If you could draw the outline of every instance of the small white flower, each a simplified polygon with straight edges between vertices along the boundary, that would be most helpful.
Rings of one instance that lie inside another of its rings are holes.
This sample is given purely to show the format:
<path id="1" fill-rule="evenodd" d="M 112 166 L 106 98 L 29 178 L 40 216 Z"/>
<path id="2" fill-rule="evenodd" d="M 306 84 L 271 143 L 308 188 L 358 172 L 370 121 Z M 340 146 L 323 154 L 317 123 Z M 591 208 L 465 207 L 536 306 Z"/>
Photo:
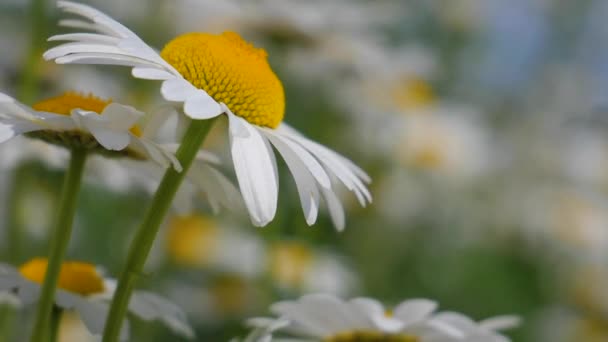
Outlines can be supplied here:
<path id="1" fill-rule="evenodd" d="M 165 100 L 181 106 L 185 114 L 192 119 L 209 119 L 224 114 L 228 116 L 231 153 L 241 192 L 253 223 L 263 227 L 275 217 L 278 198 L 278 183 L 275 157 L 271 145 L 281 154 L 295 180 L 306 221 L 310 226 L 316 222 L 321 198 L 326 202 L 332 219 L 339 230 L 345 226 L 343 208 L 333 189 L 332 180 L 336 179 L 356 195 L 362 207 L 371 201 L 371 196 L 365 184 L 370 181 L 369 176 L 350 161 L 325 147 L 304 137 L 282 121 L 285 107 L 283 86 L 268 64 L 265 51 L 254 47 L 232 31 L 217 35 L 201 33 L 185 34 L 174 39 L 159 54 L 127 28 L 101 12 L 88 6 L 60 0 L 57 5 L 65 11 L 82 17 L 86 20 L 62 20 L 60 25 L 89 30 L 96 33 L 76 33 L 53 36 L 50 41 L 70 41 L 51 49 L 44 54 L 45 59 L 61 63 L 122 65 L 132 67 L 132 75 L 137 78 L 162 81 L 161 93 Z M 195 165 L 192 172 L 200 172 Z"/>
<path id="2" fill-rule="evenodd" d="M 93 265 L 80 262 L 64 262 L 60 272 L 55 300 L 55 305 L 64 310 L 71 310 L 76 311 L 89 331 L 96 335 L 102 333 L 109 309 L 109 303 L 115 291 L 116 283 L 114 279 L 103 277 Z M 17 297 L 21 303 L 25 306 L 35 303 L 38 299 L 41 288 L 40 284 L 43 280 L 46 272 L 47 259 L 33 259 L 23 265 L 18 269 L 6 264 L 0 264 L 0 294 L 9 294 Z M 139 318 L 146 321 L 159 320 L 174 332 L 188 338 L 193 338 L 194 334 L 192 328 L 188 325 L 185 315 L 180 308 L 162 297 L 147 291 L 136 291 L 129 304 L 129 312 Z M 129 334 L 127 325 L 121 332 L 121 340 L 127 340 Z"/>
<path id="3" fill-rule="evenodd" d="M 111 156 L 126 156 L 136 159 L 150 159 L 165 167 L 172 165 L 176 170 L 181 170 L 181 166 L 173 154 L 141 134 L 137 123 L 145 114 L 131 107 L 99 99 L 92 96 L 85 96 L 75 93 L 66 93 L 60 96 L 43 101 L 31 108 L 20 103 L 7 95 L 0 93 L 0 144 L 20 135 L 25 135 L 41 139 L 54 144 L 74 148 L 84 149 Z"/>
<path id="4" fill-rule="evenodd" d="M 350 341 L 369 342 L 395 341 L 406 342 L 443 342 L 456 341 L 497 342 L 510 341 L 505 337 L 498 334 L 494 331 L 518 325 L 518 319 L 511 316 L 492 319 L 477 323 L 460 314 L 450 313 L 434 313 L 437 307 L 436 302 L 425 299 L 413 299 L 402 302 L 389 312 L 376 300 L 369 298 L 356 298 L 345 302 L 334 296 L 323 294 L 304 295 L 300 300 L 279 302 L 273 305 L 270 310 L 280 318 L 276 319 L 258 319 L 249 322 L 254 326 L 267 328 L 280 321 L 289 321 L 288 325 L 273 329 L 283 332 L 291 337 L 289 341 L 303 341 L 346 342 Z"/>

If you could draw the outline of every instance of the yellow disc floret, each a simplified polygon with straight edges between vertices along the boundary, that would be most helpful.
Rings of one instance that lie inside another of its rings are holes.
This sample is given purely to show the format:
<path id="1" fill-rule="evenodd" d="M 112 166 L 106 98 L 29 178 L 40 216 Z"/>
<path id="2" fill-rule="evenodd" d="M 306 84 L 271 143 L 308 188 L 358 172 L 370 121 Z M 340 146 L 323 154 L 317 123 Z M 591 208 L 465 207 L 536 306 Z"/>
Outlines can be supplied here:
<path id="1" fill-rule="evenodd" d="M 91 94 L 85 95 L 75 92 L 67 92 L 59 96 L 55 97 L 36 103 L 33 107 L 34 110 L 49 112 L 64 115 L 69 115 L 73 109 L 81 109 L 98 113 L 101 113 L 112 101 L 99 98 Z"/>
<path id="2" fill-rule="evenodd" d="M 102 99 L 91 94 L 86 95 L 76 92 L 66 92 L 66 93 L 37 103 L 32 106 L 33 110 L 48 112 L 63 115 L 70 115 L 73 109 L 80 109 L 93 112 L 100 114 L 113 101 L 109 99 L 108 100 Z M 142 131 L 138 126 L 134 126 L 129 130 L 136 136 L 141 137 Z"/>
<path id="3" fill-rule="evenodd" d="M 64 262 L 61 267 L 58 283 L 58 288 L 85 296 L 89 295 L 102 293 L 104 290 L 104 284 L 103 279 L 96 269 L 94 265 L 81 262 Z M 48 260 L 43 258 L 36 258 L 20 266 L 19 271 L 23 277 L 31 281 L 41 284 L 44 280 L 48 264 Z"/>
<path id="4" fill-rule="evenodd" d="M 391 334 L 375 331 L 354 331 L 341 333 L 324 339 L 323 342 L 417 342 L 420 340 L 418 338 L 410 335 L 402 334 Z"/>
<path id="5" fill-rule="evenodd" d="M 281 82 L 268 64 L 266 51 L 255 47 L 241 38 L 236 32 L 226 32 L 219 35 L 200 33 L 190 33 L 179 36 L 167 44 L 161 52 L 161 56 L 170 64 L 188 81 L 196 87 L 204 90 L 218 102 L 224 102 L 233 113 L 245 119 L 252 124 L 274 128 L 278 126 L 284 117 L 285 105 L 284 91 Z"/>

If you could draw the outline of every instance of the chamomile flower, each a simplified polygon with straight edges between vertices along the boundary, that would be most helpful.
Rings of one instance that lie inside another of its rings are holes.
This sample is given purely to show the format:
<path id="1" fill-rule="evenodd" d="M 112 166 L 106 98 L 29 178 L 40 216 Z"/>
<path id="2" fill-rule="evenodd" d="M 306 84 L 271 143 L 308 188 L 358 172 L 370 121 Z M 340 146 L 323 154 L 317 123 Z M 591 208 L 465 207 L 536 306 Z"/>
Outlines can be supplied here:
<path id="1" fill-rule="evenodd" d="M 109 307 L 108 303 L 112 296 L 115 289 L 115 280 L 103 277 L 94 265 L 81 262 L 63 262 L 58 281 L 58 288 L 55 299 L 55 304 L 59 309 L 77 312 L 88 330 L 93 334 L 102 334 Z M 48 263 L 46 259 L 36 258 L 22 265 L 18 269 L 6 264 L 0 264 L 0 293 L 8 293 L 17 296 L 24 305 L 29 305 L 37 301 Z M 134 294 L 129 306 L 129 311 L 135 316 L 145 321 L 159 320 L 174 332 L 188 338 L 193 338 L 193 331 L 186 321 L 185 314 L 176 306 L 167 300 L 150 292 L 140 291 Z M 123 329 L 120 340 L 126 340 L 128 336 L 128 329 Z"/>
<path id="2" fill-rule="evenodd" d="M 339 230 L 345 226 L 343 208 L 332 187 L 332 178 L 337 179 L 356 195 L 361 205 L 365 206 L 372 199 L 365 183 L 371 181 L 367 174 L 344 157 L 317 143 L 306 138 L 283 122 L 285 103 L 283 86 L 268 64 L 266 52 L 246 42 L 236 33 L 228 32 L 218 35 L 199 33 L 190 33 L 179 36 L 167 44 L 159 54 L 128 29 L 105 14 L 86 5 L 60 1 L 57 5 L 66 12 L 76 14 L 84 19 L 60 21 L 63 25 L 92 31 L 95 33 L 76 33 L 53 36 L 49 40 L 69 42 L 50 49 L 43 56 L 58 63 L 123 65 L 132 67 L 132 75 L 137 78 L 162 81 L 161 93 L 165 100 L 184 106 L 182 111 L 191 119 L 209 119 L 224 114 L 228 117 L 231 153 L 241 192 L 253 223 L 263 227 L 275 217 L 278 198 L 278 183 L 275 157 L 270 146 L 275 147 L 282 156 L 294 177 L 307 223 L 311 225 L 316 221 L 321 197 L 327 203 L 331 217 Z"/>
<path id="3" fill-rule="evenodd" d="M 288 321 L 289 325 L 276 329 L 292 337 L 289 341 L 358 342 L 435 342 L 462 341 L 497 342 L 510 341 L 505 337 L 500 335 L 494 330 L 512 327 L 518 323 L 517 318 L 510 316 L 499 317 L 477 323 L 462 315 L 454 313 L 434 313 L 438 305 L 431 300 L 419 299 L 406 300 L 398 305 L 392 310 L 388 311 L 376 300 L 369 298 L 358 298 L 346 301 L 330 295 L 320 294 L 305 295 L 297 301 L 285 301 L 274 304 L 271 308 L 272 312 L 279 316 L 277 320 L 260 318 L 250 320 L 250 324 L 259 327 L 269 327 L 281 321 Z"/>
<path id="4" fill-rule="evenodd" d="M 152 160 L 165 167 L 171 165 L 178 170 L 182 168 L 174 156 L 159 145 L 142 135 L 142 129 L 136 124 L 145 114 L 131 107 L 98 98 L 91 95 L 84 95 L 77 93 L 70 92 L 38 103 L 31 108 L 20 103 L 7 95 L 0 93 L 0 144 L 18 136 L 22 135 L 43 140 L 52 144 L 73 148 L 81 149 L 109 156 L 122 156 L 140 160 Z"/>

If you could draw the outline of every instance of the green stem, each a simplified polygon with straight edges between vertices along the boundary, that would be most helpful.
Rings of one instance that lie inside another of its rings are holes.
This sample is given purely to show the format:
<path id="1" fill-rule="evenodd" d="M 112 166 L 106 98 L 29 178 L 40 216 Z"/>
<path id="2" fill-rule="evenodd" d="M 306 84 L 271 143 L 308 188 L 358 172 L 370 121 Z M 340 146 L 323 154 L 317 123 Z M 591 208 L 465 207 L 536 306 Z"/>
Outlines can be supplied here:
<path id="1" fill-rule="evenodd" d="M 69 243 L 76 206 L 77 198 L 81 183 L 86 157 L 86 150 L 75 149 L 71 151 L 71 160 L 64 181 L 58 210 L 58 214 L 50 244 L 50 251 L 47 268 L 39 299 L 35 320 L 33 333 L 30 340 L 32 342 L 45 342 L 48 337 L 46 333 L 50 316 L 54 301 L 54 297 L 61 266 Z"/>
<path id="2" fill-rule="evenodd" d="M 57 342 L 59 337 L 59 331 L 60 323 L 62 316 L 63 310 L 59 308 L 55 305 L 52 310 L 50 323 L 49 338 L 49 342 Z"/>
<path id="3" fill-rule="evenodd" d="M 0 342 L 9 342 L 14 340 L 13 336 L 14 318 L 15 309 L 8 304 L 0 304 Z"/>
<path id="4" fill-rule="evenodd" d="M 20 191 L 24 188 L 26 181 L 26 177 L 24 176 L 26 167 L 23 165 L 18 166 L 12 174 L 12 178 L 10 186 L 7 219 L 7 227 L 6 260 L 13 264 L 17 264 L 21 262 L 21 259 L 23 243 L 22 235 L 23 231 L 23 226 L 21 221 L 19 218 L 19 211 L 21 208 L 23 201 L 23 191 Z"/>
<path id="5" fill-rule="evenodd" d="M 118 341 L 122 324 L 127 312 L 129 301 L 137 279 L 142 273 L 145 262 L 161 225 L 176 193 L 206 136 L 214 120 L 192 120 L 186 132 L 176 155 L 183 168 L 183 172 L 178 172 L 171 168 L 167 169 L 153 198 L 145 217 L 137 231 L 135 237 L 131 243 L 125 266 L 121 274 L 108 316 L 102 342 L 114 342 Z"/>
<path id="6" fill-rule="evenodd" d="M 21 102 L 28 104 L 32 103 L 35 97 L 40 66 L 42 61 L 41 57 L 45 44 L 46 26 L 46 0 L 31 0 L 30 7 L 30 16 L 31 20 L 30 24 L 31 30 L 31 34 L 29 50 L 23 68 L 23 72 L 20 83 L 18 96 Z"/>

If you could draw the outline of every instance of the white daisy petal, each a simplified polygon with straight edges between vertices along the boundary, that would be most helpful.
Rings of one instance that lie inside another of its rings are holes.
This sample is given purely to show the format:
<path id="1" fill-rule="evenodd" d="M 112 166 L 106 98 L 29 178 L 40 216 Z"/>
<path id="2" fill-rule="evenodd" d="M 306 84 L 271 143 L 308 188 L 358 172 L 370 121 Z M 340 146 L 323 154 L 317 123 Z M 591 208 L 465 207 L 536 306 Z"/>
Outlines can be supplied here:
<path id="1" fill-rule="evenodd" d="M 138 317 L 144 320 L 160 320 L 173 331 L 187 338 L 194 338 L 194 332 L 187 322 L 185 314 L 179 307 L 163 298 L 152 293 L 143 291 L 139 291 L 132 296 L 129 306 L 129 310 Z"/>
<path id="2" fill-rule="evenodd" d="M 325 188 L 329 189 L 331 186 L 330 178 L 325 171 L 322 166 L 313 156 L 298 144 L 280 134 L 275 133 L 275 131 L 268 129 L 262 130 L 269 135 L 275 136 L 279 141 L 280 139 L 282 145 L 285 145 L 284 149 L 288 150 L 294 153 L 297 157 L 306 167 L 309 171 L 315 178 L 320 185 Z"/>
<path id="3" fill-rule="evenodd" d="M 85 53 L 80 53 L 78 54 L 70 55 L 58 57 L 55 61 L 58 64 L 101 64 L 110 65 L 129 66 L 133 67 L 138 66 L 147 66 L 152 67 L 156 64 L 136 57 L 120 54 Z"/>
<path id="4" fill-rule="evenodd" d="M 345 227 L 345 215 L 343 207 L 339 199 L 331 190 L 321 189 L 322 191 L 323 197 L 327 204 L 329 210 L 330 216 L 334 225 L 338 231 L 343 231 Z"/>
<path id="5" fill-rule="evenodd" d="M 313 225 L 317 219 L 320 195 L 314 179 L 310 172 L 307 169 L 306 165 L 282 140 L 270 132 L 263 130 L 259 130 L 263 132 L 270 141 L 277 149 L 282 156 L 294 178 L 306 220 L 308 225 Z"/>
<path id="6" fill-rule="evenodd" d="M 414 299 L 405 301 L 397 306 L 393 311 L 393 316 L 401 320 L 406 325 L 410 325 L 424 320 L 430 316 L 437 308 L 437 303 L 433 301 L 425 299 Z"/>
<path id="7" fill-rule="evenodd" d="M 298 135 L 285 133 L 284 136 L 298 143 L 310 152 L 324 164 L 328 170 L 335 174 L 342 183 L 350 190 L 354 192 L 362 206 L 364 206 L 369 202 L 371 202 L 371 195 L 367 188 L 354 172 L 349 169 L 348 165 L 343 162 L 345 158 L 325 147 L 313 141 Z M 284 130 L 285 132 L 289 132 L 288 130 Z"/>
<path id="8" fill-rule="evenodd" d="M 506 315 L 504 316 L 499 316 L 486 319 L 479 322 L 479 326 L 485 329 L 490 330 L 497 331 L 509 329 L 519 326 L 521 323 L 521 317 L 512 315 Z"/>
<path id="9" fill-rule="evenodd" d="M 254 225 L 259 226 L 264 226 L 273 219 L 277 209 L 278 191 L 277 177 L 274 164 L 265 144 L 264 139 L 258 131 L 243 119 L 232 114 L 228 114 L 229 120 L 229 132 L 232 157 L 236 174 L 242 194 Z M 244 137 L 235 132 L 234 127 L 245 128 L 248 133 L 248 137 Z"/>
<path id="10" fill-rule="evenodd" d="M 43 58 L 47 60 L 51 60 L 60 57 L 71 54 L 86 53 L 93 53 L 106 54 L 123 55 L 124 53 L 123 51 L 115 46 L 102 44 L 86 43 L 66 43 L 53 48 L 48 50 L 43 54 Z"/>
<path id="11" fill-rule="evenodd" d="M 116 44 L 120 42 L 120 38 L 110 36 L 101 34 L 93 33 L 70 33 L 68 34 L 62 34 L 53 36 L 48 39 L 48 41 L 69 41 L 86 42 L 90 42 L 106 44 Z"/>
<path id="12" fill-rule="evenodd" d="M 132 75 L 137 78 L 151 80 L 168 80 L 173 78 L 176 76 L 171 73 L 162 69 L 146 67 L 134 67 L 132 70 Z"/>
<path id="13" fill-rule="evenodd" d="M 58 1 L 57 6 L 67 12 L 80 15 L 89 19 L 96 24 L 106 28 L 118 35 L 124 37 L 136 37 L 134 33 L 124 26 L 103 13 L 89 6 L 83 4 L 67 1 Z"/>
<path id="14" fill-rule="evenodd" d="M 161 89 L 161 93 L 164 98 L 169 101 L 183 102 L 184 101 L 195 94 L 197 90 L 194 86 L 182 78 L 173 78 L 162 82 Z"/>
<path id="15" fill-rule="evenodd" d="M 272 305 L 271 311 L 285 319 L 293 322 L 294 326 L 289 328 L 294 328 L 306 334 L 307 337 L 313 337 L 322 338 L 327 335 L 328 332 L 325 327 L 320 327 L 319 322 L 315 314 L 311 314 L 302 310 L 298 303 L 292 302 L 280 302 Z"/>
<path id="16" fill-rule="evenodd" d="M 219 115 L 223 112 L 220 105 L 210 96 L 203 90 L 197 89 L 194 95 L 187 98 L 184 103 L 184 111 L 187 115 L 193 119 L 207 119 L 215 117 Z"/>
<path id="17" fill-rule="evenodd" d="M 96 24 L 81 20 L 73 19 L 63 19 L 59 21 L 59 26 L 71 28 L 82 29 L 86 30 L 95 31 L 107 34 L 111 36 L 114 33 L 106 28 L 100 27 Z"/>

